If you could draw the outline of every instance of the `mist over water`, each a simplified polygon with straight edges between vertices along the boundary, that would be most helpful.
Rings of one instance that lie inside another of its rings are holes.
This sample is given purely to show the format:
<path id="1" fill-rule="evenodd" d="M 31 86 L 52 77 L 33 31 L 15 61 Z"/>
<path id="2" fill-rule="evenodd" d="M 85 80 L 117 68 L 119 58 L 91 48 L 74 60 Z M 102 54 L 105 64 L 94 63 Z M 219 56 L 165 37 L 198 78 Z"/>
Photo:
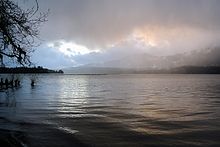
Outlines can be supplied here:
<path id="1" fill-rule="evenodd" d="M 75 139 L 83 144 L 93 146 L 167 146 L 219 146 L 220 128 L 220 75 L 139 75 L 37 75 L 37 80 L 35 88 L 30 86 L 30 81 L 28 77 L 24 77 L 22 87 L 18 89 L 5 92 L 1 92 L 1 98 L 0 117 L 2 118 L 0 124 L 0 129 L 7 129 L 25 132 L 27 141 L 33 146 L 44 145 L 67 146 L 71 146 L 71 142 L 65 141 Z M 54 142 L 57 138 L 60 141 Z"/>

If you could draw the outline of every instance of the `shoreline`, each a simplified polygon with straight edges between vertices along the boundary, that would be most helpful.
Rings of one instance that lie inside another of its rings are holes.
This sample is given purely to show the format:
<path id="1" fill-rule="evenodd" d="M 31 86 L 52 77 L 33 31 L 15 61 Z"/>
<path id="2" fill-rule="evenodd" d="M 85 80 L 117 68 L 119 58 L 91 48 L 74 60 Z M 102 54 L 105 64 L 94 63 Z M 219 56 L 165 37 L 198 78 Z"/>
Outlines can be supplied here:
<path id="1" fill-rule="evenodd" d="M 23 122 L 25 123 L 19 123 L 19 131 L 15 130 L 8 129 L 4 129 L 0 128 L 0 138 L 1 146 L 6 147 L 35 147 L 46 146 L 50 147 L 51 146 L 56 147 L 62 146 L 66 147 L 70 146 L 83 147 L 89 146 L 82 143 L 79 139 L 78 140 L 74 134 L 70 134 L 53 127 L 53 126 L 45 124 L 33 124 L 27 123 Z M 0 118 L 0 119 L 4 119 L 5 118 Z M 1 122 L 0 125 L 2 125 Z"/>

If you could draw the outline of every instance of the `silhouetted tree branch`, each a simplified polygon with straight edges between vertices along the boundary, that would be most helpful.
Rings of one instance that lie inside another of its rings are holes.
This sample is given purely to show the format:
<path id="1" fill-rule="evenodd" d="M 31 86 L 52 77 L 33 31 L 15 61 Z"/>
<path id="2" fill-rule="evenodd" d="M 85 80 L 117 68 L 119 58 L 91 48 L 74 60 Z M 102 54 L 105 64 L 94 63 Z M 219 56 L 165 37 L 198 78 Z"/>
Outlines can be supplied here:
<path id="1" fill-rule="evenodd" d="M 0 0 L 0 59 L 3 59 L 4 55 L 12 59 L 16 59 L 17 62 L 22 65 L 29 65 L 31 64 L 30 57 L 30 53 L 34 51 L 34 47 L 36 47 L 36 42 L 34 41 L 38 38 L 39 32 L 39 27 L 41 23 L 46 21 L 47 20 L 48 12 L 46 13 L 39 13 L 38 16 L 34 16 L 38 13 L 39 8 L 37 0 L 36 1 L 36 6 L 25 10 L 20 7 L 16 3 L 11 0 Z"/>

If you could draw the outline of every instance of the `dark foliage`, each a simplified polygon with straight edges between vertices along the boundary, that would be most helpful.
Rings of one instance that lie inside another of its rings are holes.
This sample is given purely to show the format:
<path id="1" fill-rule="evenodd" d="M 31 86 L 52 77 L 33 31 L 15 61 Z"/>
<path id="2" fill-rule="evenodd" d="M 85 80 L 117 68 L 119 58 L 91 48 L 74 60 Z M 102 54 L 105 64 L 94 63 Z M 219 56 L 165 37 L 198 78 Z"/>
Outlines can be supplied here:
<path id="1" fill-rule="evenodd" d="M 61 70 L 58 71 L 52 70 L 45 68 L 38 66 L 40 67 L 34 67 L 30 68 L 26 67 L 20 67 L 12 68 L 0 67 L 0 73 L 11 73 L 9 74 L 15 73 L 13 74 L 20 73 L 63 73 L 63 71 Z"/>
<path id="2" fill-rule="evenodd" d="M 189 74 L 220 74 L 220 67 L 218 66 L 184 66 L 182 67 L 174 68 L 169 71 L 170 73 Z"/>

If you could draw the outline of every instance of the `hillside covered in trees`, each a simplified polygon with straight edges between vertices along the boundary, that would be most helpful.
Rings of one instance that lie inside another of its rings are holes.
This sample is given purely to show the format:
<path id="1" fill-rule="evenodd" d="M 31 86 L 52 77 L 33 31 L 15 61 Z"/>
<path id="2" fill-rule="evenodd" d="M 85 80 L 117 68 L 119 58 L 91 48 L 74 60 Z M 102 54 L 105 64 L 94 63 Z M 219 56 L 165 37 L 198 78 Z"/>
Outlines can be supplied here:
<path id="1" fill-rule="evenodd" d="M 62 70 L 58 70 L 58 71 L 45 68 L 44 68 L 40 66 L 36 67 L 30 67 L 32 68 L 26 67 L 20 67 L 10 68 L 4 67 L 0 67 L 0 73 L 61 73 L 62 75 L 63 71 Z"/>

